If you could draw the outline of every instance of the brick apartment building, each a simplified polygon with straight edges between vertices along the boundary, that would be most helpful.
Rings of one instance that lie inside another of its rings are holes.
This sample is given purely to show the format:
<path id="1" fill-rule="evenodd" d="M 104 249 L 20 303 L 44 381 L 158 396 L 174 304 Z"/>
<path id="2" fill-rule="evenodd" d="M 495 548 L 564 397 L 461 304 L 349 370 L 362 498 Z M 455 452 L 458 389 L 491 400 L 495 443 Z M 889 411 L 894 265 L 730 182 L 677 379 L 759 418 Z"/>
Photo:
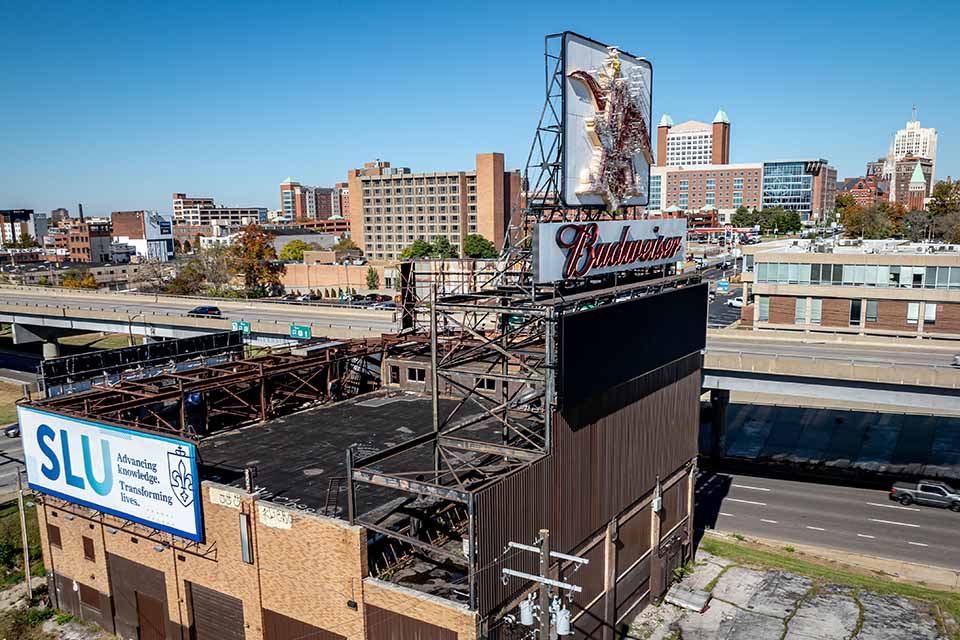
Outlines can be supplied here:
<path id="1" fill-rule="evenodd" d="M 751 288 L 754 302 L 742 309 L 742 324 L 758 329 L 789 329 L 808 332 L 826 331 L 840 333 L 898 336 L 927 336 L 960 339 L 960 245 L 925 245 L 893 240 L 848 240 L 831 246 L 801 240 L 797 246 L 785 244 L 745 246 L 744 297 Z"/>
<path id="2" fill-rule="evenodd" d="M 344 182 L 340 183 L 336 183 L 333 190 L 332 205 L 333 217 L 340 217 L 347 218 L 350 214 L 349 187 L 349 183 Z"/>
<path id="3" fill-rule="evenodd" d="M 303 185 L 289 177 L 280 184 L 281 208 L 284 218 L 290 221 L 323 220 L 330 218 L 334 209 L 334 189 L 329 188 Z"/>
<path id="4" fill-rule="evenodd" d="M 671 117 L 667 114 L 663 115 L 658 125 L 657 134 L 657 166 L 708 165 L 722 165 L 730 162 L 730 122 L 726 113 L 720 108 L 711 124 L 691 120 L 675 126 Z"/>
<path id="5" fill-rule="evenodd" d="M 503 153 L 484 153 L 476 155 L 476 168 L 472 170 L 429 173 L 411 173 L 409 169 L 392 167 L 388 162 L 375 161 L 348 172 L 351 238 L 372 260 L 395 260 L 405 248 L 418 239 L 432 240 L 437 237 L 446 237 L 459 252 L 466 234 L 480 234 L 500 247 L 510 220 L 519 218 L 521 181 L 519 171 L 505 172 Z"/>
<path id="6" fill-rule="evenodd" d="M 72 220 L 51 228 L 45 238 L 45 248 L 51 251 L 50 260 L 58 262 L 101 263 L 111 262 L 113 254 L 111 246 L 113 241 L 111 223 L 106 220 Z"/>
<path id="7" fill-rule="evenodd" d="M 0 210 L 0 246 L 21 242 L 28 237 L 32 238 L 41 244 L 43 236 L 47 233 L 48 221 L 46 214 L 38 213 L 31 209 L 15 209 L 11 210 Z"/>
<path id="8" fill-rule="evenodd" d="M 143 259 L 148 259 L 164 261 L 171 259 L 174 253 L 172 220 L 169 214 L 162 214 L 156 211 L 116 211 L 111 214 L 112 234 L 115 242 L 129 245 L 134 248 L 136 255 Z"/>
<path id="9" fill-rule="evenodd" d="M 845 179 L 839 190 L 844 193 L 849 194 L 854 200 L 856 204 L 862 207 L 869 207 L 878 202 L 886 199 L 886 190 L 888 187 L 888 183 L 880 179 L 878 175 L 874 174 L 870 174 L 864 177 Z"/>
<path id="10" fill-rule="evenodd" d="M 828 165 L 827 160 L 778 161 L 736 164 L 665 166 L 652 167 L 649 205 L 646 211 L 657 214 L 678 213 L 689 217 L 699 214 L 713 214 L 718 224 L 729 224 L 732 214 L 742 205 L 752 210 L 778 207 L 797 212 L 805 224 L 813 225 L 825 214 L 834 211 L 836 194 L 836 169 Z"/>

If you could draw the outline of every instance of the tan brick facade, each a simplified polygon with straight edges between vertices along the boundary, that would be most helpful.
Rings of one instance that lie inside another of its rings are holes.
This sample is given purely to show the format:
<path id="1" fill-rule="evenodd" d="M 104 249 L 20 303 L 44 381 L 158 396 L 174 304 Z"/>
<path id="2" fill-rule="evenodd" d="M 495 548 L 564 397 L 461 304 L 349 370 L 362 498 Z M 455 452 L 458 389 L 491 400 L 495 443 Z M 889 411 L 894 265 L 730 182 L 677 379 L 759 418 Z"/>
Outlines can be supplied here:
<path id="1" fill-rule="evenodd" d="M 476 639 L 476 616 L 464 607 L 425 594 L 367 578 L 366 531 L 341 520 L 321 517 L 254 498 L 238 489 L 206 482 L 203 487 L 203 513 L 206 541 L 201 545 L 185 545 L 179 538 L 171 549 L 171 537 L 107 516 L 53 498 L 42 500 L 39 516 L 44 559 L 52 584 L 63 585 L 54 595 L 60 608 L 112 630 L 114 620 L 120 637 L 136 637 L 138 592 L 148 592 L 162 602 L 166 616 L 164 633 L 167 638 L 185 638 L 194 618 L 189 590 L 198 586 L 242 601 L 244 640 L 268 638 L 292 640 L 293 636 L 266 629 L 265 620 L 293 620 L 299 629 L 310 629 L 311 637 L 360 639 L 383 637 L 367 630 L 367 604 L 436 626 L 462 640 Z M 101 594 L 101 613 L 87 607 L 75 609 L 70 603 L 75 590 Z M 122 569 L 132 561 L 145 575 L 157 571 L 162 577 L 162 588 L 153 590 Z M 251 535 L 251 563 L 244 562 L 241 540 L 241 517 L 247 516 Z M 83 536 L 92 539 L 94 560 L 85 559 Z M 47 526 L 56 527 L 62 544 L 52 545 Z M 111 588 L 118 580 L 125 585 L 123 589 Z"/>

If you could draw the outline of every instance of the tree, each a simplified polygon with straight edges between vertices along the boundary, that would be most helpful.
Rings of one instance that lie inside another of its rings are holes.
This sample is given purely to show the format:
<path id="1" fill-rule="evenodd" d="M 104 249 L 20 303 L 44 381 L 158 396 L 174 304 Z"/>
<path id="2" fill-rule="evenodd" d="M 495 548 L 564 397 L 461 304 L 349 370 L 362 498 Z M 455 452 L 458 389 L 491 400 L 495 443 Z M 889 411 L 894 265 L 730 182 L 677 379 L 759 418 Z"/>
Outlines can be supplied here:
<path id="1" fill-rule="evenodd" d="M 41 286 L 45 286 L 49 285 L 49 280 L 47 276 L 41 276 L 38 280 L 38 284 Z"/>
<path id="2" fill-rule="evenodd" d="M 228 250 L 229 263 L 234 275 L 243 275 L 246 292 L 264 294 L 268 289 L 280 286 L 280 277 L 287 268 L 282 264 L 274 262 L 277 258 L 276 252 L 272 243 L 273 235 L 265 232 L 258 224 L 249 224 L 238 236 Z"/>
<path id="3" fill-rule="evenodd" d="M 448 259 L 458 257 L 457 249 L 452 245 L 446 237 L 442 236 L 438 236 L 434 240 L 431 247 L 431 257 L 441 259 Z"/>
<path id="4" fill-rule="evenodd" d="M 190 270 L 188 274 L 201 282 L 205 282 L 215 289 L 222 289 L 231 280 L 231 258 L 228 246 L 217 244 L 206 248 L 198 249 L 193 259 L 186 264 L 183 271 Z"/>
<path id="5" fill-rule="evenodd" d="M 366 275 L 366 284 L 368 289 L 374 290 L 379 288 L 380 284 L 380 280 L 379 275 L 377 271 L 373 266 L 369 266 Z"/>
<path id="6" fill-rule="evenodd" d="M 432 251 L 432 247 L 430 243 L 422 239 L 417 239 L 411 245 L 407 247 L 401 252 L 399 257 L 403 260 L 424 258 L 430 256 Z"/>
<path id="7" fill-rule="evenodd" d="M 62 282 L 64 287 L 73 288 L 98 289 L 99 287 L 93 274 L 88 271 L 83 273 L 75 272 L 71 272 L 65 275 Z"/>
<path id="8" fill-rule="evenodd" d="M 795 233 L 801 231 L 803 226 L 801 218 L 798 212 L 794 211 L 787 211 L 778 216 L 776 221 L 776 225 L 779 231 L 787 233 Z"/>
<path id="9" fill-rule="evenodd" d="M 857 206 L 856 201 L 851 193 L 841 192 L 836 195 L 834 210 L 836 213 L 841 215 L 848 207 Z"/>
<path id="10" fill-rule="evenodd" d="M 183 295 L 187 296 L 199 294 L 202 289 L 202 280 L 198 280 L 187 276 L 184 271 L 171 279 L 164 289 L 165 293 L 173 295 Z"/>
<path id="11" fill-rule="evenodd" d="M 192 249 L 191 244 L 189 240 L 185 240 L 182 245 L 183 252 L 186 253 L 190 253 Z"/>
<path id="12" fill-rule="evenodd" d="M 731 225 L 735 227 L 752 227 L 758 224 L 758 217 L 755 212 L 751 213 L 744 205 L 739 206 L 731 218 Z"/>
<path id="13" fill-rule="evenodd" d="M 485 259 L 490 259 L 498 257 L 498 253 L 494 244 L 483 236 L 478 234 L 470 234 L 465 237 L 463 247 L 463 252 L 465 257 Z"/>
<path id="14" fill-rule="evenodd" d="M 311 249 L 311 245 L 302 240 L 296 239 L 286 244 L 281 250 L 278 256 L 280 260 L 286 261 L 303 262 L 304 251 Z"/>
<path id="15" fill-rule="evenodd" d="M 6 249 L 21 249 L 38 248 L 40 245 L 37 240 L 28 234 L 24 234 L 18 241 L 6 243 L 2 246 Z"/>
<path id="16" fill-rule="evenodd" d="M 363 251 L 348 237 L 344 236 L 337 243 L 333 245 L 332 250 L 337 251 L 347 251 L 354 250 L 359 251 L 362 256 Z"/>
<path id="17" fill-rule="evenodd" d="M 895 202 L 880 202 L 874 206 L 886 216 L 889 229 L 889 233 L 893 236 L 900 236 L 904 235 L 904 219 L 907 213 L 904 206 Z"/>
<path id="18" fill-rule="evenodd" d="M 938 182 L 934 187 L 928 209 L 933 216 L 937 216 L 956 212 L 960 211 L 960 181 L 955 182 L 947 180 Z"/>
<path id="19" fill-rule="evenodd" d="M 924 239 L 927 235 L 930 228 L 930 218 L 926 212 L 915 210 L 907 213 L 904 219 L 904 227 L 907 235 L 911 242 L 918 242 Z"/>
<path id="20" fill-rule="evenodd" d="M 148 259 L 138 265 L 137 273 L 129 279 L 138 287 L 153 291 L 159 291 L 164 289 L 171 268 L 168 264 L 156 259 Z"/>
<path id="21" fill-rule="evenodd" d="M 178 239 L 174 239 L 173 244 L 174 252 L 175 254 L 179 254 L 183 253 L 183 246 L 179 240 Z"/>

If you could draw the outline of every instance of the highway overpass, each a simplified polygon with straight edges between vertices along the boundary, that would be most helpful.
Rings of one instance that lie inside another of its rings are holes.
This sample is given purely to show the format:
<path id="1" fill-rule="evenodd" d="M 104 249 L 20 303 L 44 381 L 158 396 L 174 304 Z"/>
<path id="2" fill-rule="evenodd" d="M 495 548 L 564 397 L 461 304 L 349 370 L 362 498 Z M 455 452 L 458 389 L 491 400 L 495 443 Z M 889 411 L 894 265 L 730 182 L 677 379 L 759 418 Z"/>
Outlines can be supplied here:
<path id="1" fill-rule="evenodd" d="M 147 339 L 181 338 L 230 329 L 235 321 L 249 323 L 250 342 L 267 346 L 288 342 L 291 324 L 310 326 L 312 335 L 342 338 L 372 337 L 398 330 L 397 312 L 390 310 L 378 310 L 340 305 L 323 305 L 245 300 L 230 301 L 188 297 L 160 296 L 124 293 L 87 292 L 37 287 L 0 287 L 0 322 L 14 325 L 14 343 L 42 341 L 52 347 L 44 352 L 53 356 L 57 337 L 86 332 L 108 332 L 143 336 Z M 204 303 L 218 306 L 224 315 L 220 318 L 199 318 L 186 316 L 189 310 Z"/>

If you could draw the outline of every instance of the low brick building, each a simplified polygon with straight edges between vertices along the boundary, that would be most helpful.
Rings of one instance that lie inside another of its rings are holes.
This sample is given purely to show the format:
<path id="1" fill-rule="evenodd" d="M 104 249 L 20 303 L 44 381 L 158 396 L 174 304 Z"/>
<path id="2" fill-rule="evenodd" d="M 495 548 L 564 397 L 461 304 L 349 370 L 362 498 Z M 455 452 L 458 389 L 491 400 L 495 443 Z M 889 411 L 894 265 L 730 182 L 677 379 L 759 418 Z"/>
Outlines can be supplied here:
<path id="1" fill-rule="evenodd" d="M 751 288 L 754 302 L 742 309 L 742 317 L 754 330 L 771 329 L 878 335 L 960 338 L 960 245 L 920 244 L 894 240 L 842 240 L 830 243 L 801 240 L 745 247 L 744 297 Z"/>

